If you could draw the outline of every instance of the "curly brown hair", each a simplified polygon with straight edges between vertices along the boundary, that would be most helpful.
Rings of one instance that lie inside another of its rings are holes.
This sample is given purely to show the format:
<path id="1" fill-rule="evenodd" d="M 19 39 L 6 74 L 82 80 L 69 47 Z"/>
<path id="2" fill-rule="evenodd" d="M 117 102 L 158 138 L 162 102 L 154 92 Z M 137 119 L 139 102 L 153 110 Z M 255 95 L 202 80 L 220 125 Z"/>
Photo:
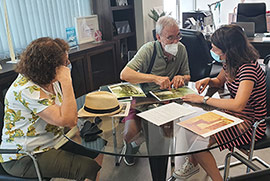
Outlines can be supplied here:
<path id="1" fill-rule="evenodd" d="M 56 75 L 56 68 L 63 65 L 66 65 L 67 59 L 66 53 L 67 53 L 69 49 L 69 45 L 63 40 L 58 38 L 54 39 L 47 37 L 43 37 L 35 40 L 30 43 L 20 57 L 20 61 L 17 65 L 15 71 L 23 75 L 35 83 L 39 85 L 46 85 L 50 83 L 55 79 Z"/>

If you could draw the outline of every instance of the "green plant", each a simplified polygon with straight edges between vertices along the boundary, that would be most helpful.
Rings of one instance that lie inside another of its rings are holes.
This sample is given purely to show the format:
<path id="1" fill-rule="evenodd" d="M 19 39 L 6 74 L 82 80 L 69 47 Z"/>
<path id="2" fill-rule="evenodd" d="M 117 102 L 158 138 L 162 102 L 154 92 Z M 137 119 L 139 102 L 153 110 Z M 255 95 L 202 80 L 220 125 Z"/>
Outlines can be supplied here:
<path id="1" fill-rule="evenodd" d="M 156 22 L 157 22 L 159 18 L 166 15 L 166 11 L 165 13 L 164 11 L 159 14 L 157 11 L 158 10 L 155 10 L 154 8 L 150 10 L 151 14 L 149 13 L 148 12 L 148 16 L 154 20 Z M 172 13 L 170 12 L 168 15 L 169 15 Z"/>

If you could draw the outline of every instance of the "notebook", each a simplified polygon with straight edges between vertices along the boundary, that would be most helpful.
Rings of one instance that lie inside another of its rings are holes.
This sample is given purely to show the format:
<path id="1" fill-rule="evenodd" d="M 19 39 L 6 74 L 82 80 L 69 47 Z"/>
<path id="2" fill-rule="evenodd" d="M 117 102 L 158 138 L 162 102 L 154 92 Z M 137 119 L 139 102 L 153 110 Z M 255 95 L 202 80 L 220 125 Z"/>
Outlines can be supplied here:
<path id="1" fill-rule="evenodd" d="M 244 32 L 246 33 L 247 37 L 254 37 L 255 33 L 255 23 L 253 22 L 232 22 L 232 24 L 236 24 L 243 28 Z"/>

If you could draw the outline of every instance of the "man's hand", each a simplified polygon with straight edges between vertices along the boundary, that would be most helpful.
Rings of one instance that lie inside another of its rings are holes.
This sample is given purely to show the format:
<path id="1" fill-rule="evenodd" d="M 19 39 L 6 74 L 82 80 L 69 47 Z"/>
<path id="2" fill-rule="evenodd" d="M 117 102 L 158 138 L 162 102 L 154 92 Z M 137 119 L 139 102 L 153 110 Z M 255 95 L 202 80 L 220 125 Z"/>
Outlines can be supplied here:
<path id="1" fill-rule="evenodd" d="M 155 81 L 154 82 L 158 85 L 160 85 L 160 89 L 167 89 L 171 90 L 171 83 L 169 77 L 157 76 L 155 76 Z"/>
<path id="2" fill-rule="evenodd" d="M 174 77 L 170 84 L 170 86 L 171 88 L 173 84 L 173 88 L 174 88 L 178 89 L 176 88 L 181 87 L 185 85 L 184 76 L 178 75 L 174 76 Z"/>

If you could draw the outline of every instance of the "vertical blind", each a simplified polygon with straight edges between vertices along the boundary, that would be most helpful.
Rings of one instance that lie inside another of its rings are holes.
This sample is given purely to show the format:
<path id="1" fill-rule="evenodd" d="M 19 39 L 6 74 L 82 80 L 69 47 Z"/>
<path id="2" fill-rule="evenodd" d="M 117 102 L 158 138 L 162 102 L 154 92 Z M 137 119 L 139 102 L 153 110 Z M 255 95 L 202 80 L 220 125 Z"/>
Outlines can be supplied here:
<path id="1" fill-rule="evenodd" d="M 10 31 L 12 38 L 14 49 L 16 54 L 19 54 L 31 41 L 40 37 L 48 36 L 54 38 L 59 38 L 66 39 L 66 28 L 75 26 L 75 17 L 86 16 L 91 15 L 91 5 L 90 0 L 6 0 L 6 3 L 9 21 Z M 4 15 L 3 0 L 1 0 L 0 9 L 0 59 L 9 57 L 9 53 L 7 37 L 5 23 Z"/>

